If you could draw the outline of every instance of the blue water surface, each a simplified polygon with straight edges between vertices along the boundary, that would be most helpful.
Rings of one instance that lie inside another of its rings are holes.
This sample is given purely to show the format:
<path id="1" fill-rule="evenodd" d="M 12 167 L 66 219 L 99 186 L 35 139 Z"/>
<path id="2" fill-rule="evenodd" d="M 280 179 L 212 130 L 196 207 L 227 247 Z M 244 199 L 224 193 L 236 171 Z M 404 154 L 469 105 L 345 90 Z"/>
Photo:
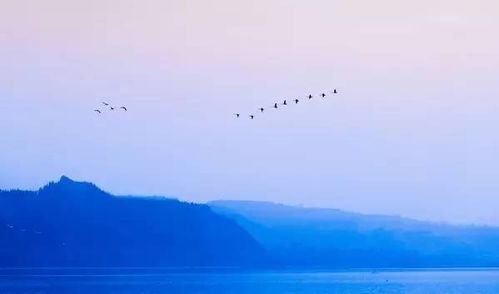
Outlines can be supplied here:
<path id="1" fill-rule="evenodd" d="M 493 294 L 499 293 L 499 270 L 376 270 L 337 272 L 270 272 L 237 272 L 231 271 L 213 272 L 173 272 L 157 270 L 133 269 L 120 270 L 116 269 L 41 269 L 34 270 L 26 269 L 0 270 L 0 294 L 86 293 L 141 294 L 160 293 L 306 293 L 398 293 L 429 294 L 433 293 L 466 294 Z"/>

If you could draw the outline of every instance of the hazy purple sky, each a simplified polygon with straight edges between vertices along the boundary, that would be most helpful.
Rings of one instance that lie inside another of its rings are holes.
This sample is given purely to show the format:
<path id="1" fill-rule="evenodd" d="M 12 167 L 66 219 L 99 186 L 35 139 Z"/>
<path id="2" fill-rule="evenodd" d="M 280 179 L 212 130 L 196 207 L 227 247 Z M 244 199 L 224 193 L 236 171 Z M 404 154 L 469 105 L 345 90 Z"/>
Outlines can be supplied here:
<path id="1" fill-rule="evenodd" d="M 76 179 L 91 181 L 113 193 L 171 195 L 185 200 L 240 199 L 265 200 L 310 206 L 333 207 L 362 212 L 398 214 L 424 219 L 499 224 L 499 5 L 497 1 L 458 1 L 454 0 L 388 1 L 288 1 L 84 0 L 1 0 L 0 5 L 0 189 L 23 188 L 34 189 L 64 174 Z M 337 87 L 342 94 L 328 100 L 308 102 L 258 116 L 254 121 L 232 118 L 232 112 L 256 113 L 259 106 L 269 106 L 277 99 L 301 97 Z M 106 113 L 99 117 L 93 111 L 102 100 L 129 107 L 129 113 Z"/>

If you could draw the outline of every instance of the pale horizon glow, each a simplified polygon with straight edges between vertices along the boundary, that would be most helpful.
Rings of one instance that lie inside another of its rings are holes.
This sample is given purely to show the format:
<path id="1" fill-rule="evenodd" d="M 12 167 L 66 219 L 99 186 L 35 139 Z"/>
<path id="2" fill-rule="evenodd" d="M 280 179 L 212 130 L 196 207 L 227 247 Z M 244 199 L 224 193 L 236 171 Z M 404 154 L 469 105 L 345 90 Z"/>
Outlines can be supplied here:
<path id="1" fill-rule="evenodd" d="M 437 221 L 499 225 L 499 135 L 496 129 L 499 124 L 499 39 L 498 1 L 368 1 L 364 0 L 316 1 L 186 1 L 174 0 L 120 1 L 6 0 L 0 6 L 0 189 L 35 189 L 64 175 L 77 180 L 89 181 L 116 195 L 163 195 L 196 202 L 223 199 L 245 199 L 334 208 L 365 213 L 388 214 Z M 293 98 L 329 91 L 337 87 L 341 94 L 323 101 L 316 100 L 259 115 L 257 107 L 272 105 L 276 99 Z M 98 116 L 92 111 L 105 100 L 118 106 L 126 105 L 130 111 Z M 232 112 L 257 113 L 256 120 L 234 119 Z"/>

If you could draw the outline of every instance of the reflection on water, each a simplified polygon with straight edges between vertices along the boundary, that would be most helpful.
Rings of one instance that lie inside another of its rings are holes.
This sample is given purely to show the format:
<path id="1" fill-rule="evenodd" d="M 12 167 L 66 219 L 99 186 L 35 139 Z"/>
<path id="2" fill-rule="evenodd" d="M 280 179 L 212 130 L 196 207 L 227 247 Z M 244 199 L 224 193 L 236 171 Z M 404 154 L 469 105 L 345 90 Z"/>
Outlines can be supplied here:
<path id="1" fill-rule="evenodd" d="M 26 269 L 0 270 L 0 294 L 34 293 L 38 294 L 53 293 L 111 293 L 115 294 L 150 293 L 315 293 L 417 293 L 425 294 L 436 293 L 481 293 L 486 294 L 499 293 L 499 270 L 429 270 L 407 271 L 373 271 L 351 272 L 244 272 L 240 273 L 215 271 L 200 273 L 173 273 L 166 270 L 136 269 L 47 269 L 42 270 Z"/>

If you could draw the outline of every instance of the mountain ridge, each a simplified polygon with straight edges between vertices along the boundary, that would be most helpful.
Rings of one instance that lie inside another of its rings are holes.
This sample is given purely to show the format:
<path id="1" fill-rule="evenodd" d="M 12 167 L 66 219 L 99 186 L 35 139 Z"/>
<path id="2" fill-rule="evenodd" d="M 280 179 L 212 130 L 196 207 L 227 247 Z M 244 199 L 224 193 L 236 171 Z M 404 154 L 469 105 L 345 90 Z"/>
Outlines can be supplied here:
<path id="1" fill-rule="evenodd" d="M 281 204 L 249 201 L 215 201 L 208 204 L 217 212 L 235 220 L 266 248 L 275 263 L 303 267 L 311 266 L 342 267 L 442 267 L 499 266 L 499 228 L 484 226 L 460 226 L 407 219 L 399 217 L 360 214 L 333 209 L 293 207 Z"/>
<path id="2" fill-rule="evenodd" d="M 74 181 L 67 177 L 62 177 L 59 181 L 50 183 L 36 191 L 0 191 L 0 266 L 195 266 L 252 266 L 259 263 L 264 257 L 265 251 L 251 236 L 234 221 L 215 213 L 207 205 L 188 203 L 166 198 L 118 197 L 103 191 L 91 183 Z"/>
<path id="3" fill-rule="evenodd" d="M 211 206 L 217 206 L 227 204 L 241 204 L 248 207 L 257 206 L 260 208 L 263 206 L 274 207 L 278 207 L 296 210 L 306 210 L 318 212 L 323 212 L 324 214 L 333 213 L 344 215 L 345 217 L 349 216 L 373 218 L 381 220 L 387 220 L 408 222 L 422 224 L 429 224 L 437 226 L 446 226 L 468 228 L 486 228 L 499 229 L 499 225 L 495 225 L 476 223 L 456 223 L 444 221 L 427 220 L 395 214 L 372 213 L 360 212 L 330 207 L 325 207 L 305 206 L 281 203 L 281 202 L 255 200 L 235 200 L 227 199 L 225 200 L 212 200 L 205 203 Z"/>
<path id="4" fill-rule="evenodd" d="M 85 266 L 209 267 L 318 268 L 336 268 L 495 267 L 499 266 L 499 228 L 487 226 L 442 224 L 410 219 L 398 216 L 362 214 L 329 208 L 307 208 L 260 201 L 213 201 L 206 204 L 190 203 L 164 197 L 136 196 L 116 196 L 104 191 L 92 183 L 75 181 L 63 175 L 57 182 L 51 182 L 35 191 L 9 190 L 0 192 L 0 266 L 4 267 Z"/>

